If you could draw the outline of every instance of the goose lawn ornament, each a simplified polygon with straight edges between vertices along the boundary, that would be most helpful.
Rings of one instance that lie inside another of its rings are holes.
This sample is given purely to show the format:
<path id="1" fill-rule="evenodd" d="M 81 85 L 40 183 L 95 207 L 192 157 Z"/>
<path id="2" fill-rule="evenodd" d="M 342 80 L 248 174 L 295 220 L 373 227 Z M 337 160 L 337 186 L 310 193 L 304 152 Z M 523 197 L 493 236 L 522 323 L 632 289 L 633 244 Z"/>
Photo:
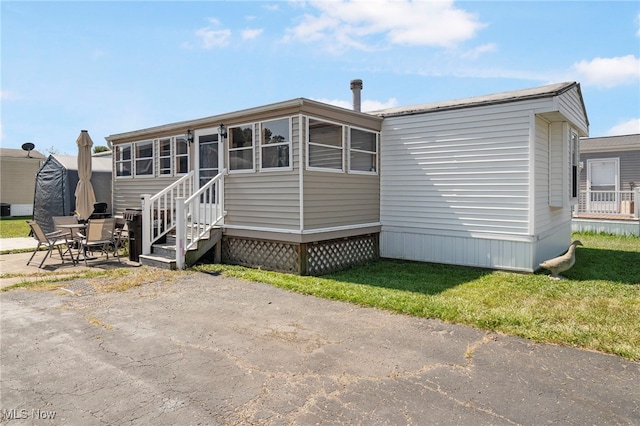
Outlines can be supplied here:
<path id="1" fill-rule="evenodd" d="M 539 266 L 550 271 L 552 273 L 548 277 L 555 279 L 561 279 L 560 273 L 566 271 L 572 267 L 575 263 L 575 250 L 577 245 L 584 245 L 578 240 L 574 240 L 571 244 L 568 250 L 565 254 L 555 258 L 544 261 Z"/>

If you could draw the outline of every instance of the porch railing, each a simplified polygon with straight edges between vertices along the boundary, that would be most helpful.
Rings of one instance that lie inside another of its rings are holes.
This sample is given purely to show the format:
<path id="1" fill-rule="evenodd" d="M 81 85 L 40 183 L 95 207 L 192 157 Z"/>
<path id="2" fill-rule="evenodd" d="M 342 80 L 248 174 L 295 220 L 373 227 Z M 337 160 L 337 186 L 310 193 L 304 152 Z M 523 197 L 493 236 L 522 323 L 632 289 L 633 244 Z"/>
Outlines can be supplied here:
<path id="1" fill-rule="evenodd" d="M 189 197 L 194 192 L 195 184 L 194 178 L 195 174 L 191 171 L 161 191 L 153 195 L 147 194 L 142 194 L 142 240 L 142 254 L 151 254 L 151 245 L 176 227 L 176 199 Z"/>
<path id="2" fill-rule="evenodd" d="M 212 228 L 221 223 L 225 213 L 224 206 L 224 176 L 227 170 L 223 170 L 189 197 L 177 199 L 176 238 L 176 267 L 181 270 L 184 266 L 186 252 L 197 245 L 199 240 L 206 236 L 208 237 Z"/>
<path id="3" fill-rule="evenodd" d="M 227 170 L 223 170 L 203 186 L 194 192 L 196 186 L 195 173 L 192 171 L 155 195 L 145 194 L 142 197 L 142 254 L 150 254 L 152 244 L 174 229 L 176 230 L 176 266 L 181 270 L 184 266 L 186 251 L 196 246 L 199 240 L 208 235 L 213 227 L 220 224 L 224 214 L 224 176 Z"/>
<path id="4" fill-rule="evenodd" d="M 579 214 L 638 218 L 640 215 L 640 187 L 633 190 L 627 191 L 594 191 L 588 190 L 580 192 L 578 205 L 574 208 L 574 214 Z"/>

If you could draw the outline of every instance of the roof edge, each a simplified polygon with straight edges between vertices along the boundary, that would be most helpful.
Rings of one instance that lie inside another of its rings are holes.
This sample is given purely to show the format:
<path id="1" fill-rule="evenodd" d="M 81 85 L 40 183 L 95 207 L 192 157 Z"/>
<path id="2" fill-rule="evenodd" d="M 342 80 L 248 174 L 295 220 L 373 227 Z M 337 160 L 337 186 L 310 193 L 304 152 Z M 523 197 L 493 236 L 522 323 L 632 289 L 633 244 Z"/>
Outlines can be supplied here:
<path id="1" fill-rule="evenodd" d="M 301 108 L 306 105 L 312 105 L 341 111 L 347 114 L 351 114 L 363 116 L 370 118 L 383 120 L 382 118 L 363 112 L 359 112 L 349 109 L 305 98 L 301 97 L 288 100 L 235 111 L 196 119 L 183 121 L 126 132 L 110 135 L 104 138 L 110 144 L 114 141 L 122 139 L 128 139 L 139 136 L 145 136 L 151 134 L 160 132 L 183 131 L 188 128 L 196 128 L 208 125 L 216 122 L 220 123 L 242 117 L 243 116 L 257 114 L 291 108 Z"/>
<path id="2" fill-rule="evenodd" d="M 496 105 L 515 102 L 559 96 L 575 87 L 579 88 L 578 89 L 583 109 L 586 113 L 579 83 L 574 81 L 530 88 L 459 99 L 455 100 L 438 102 L 374 111 L 369 113 L 385 117 L 390 117 L 420 114 L 430 112 L 454 110 L 482 106 Z"/>

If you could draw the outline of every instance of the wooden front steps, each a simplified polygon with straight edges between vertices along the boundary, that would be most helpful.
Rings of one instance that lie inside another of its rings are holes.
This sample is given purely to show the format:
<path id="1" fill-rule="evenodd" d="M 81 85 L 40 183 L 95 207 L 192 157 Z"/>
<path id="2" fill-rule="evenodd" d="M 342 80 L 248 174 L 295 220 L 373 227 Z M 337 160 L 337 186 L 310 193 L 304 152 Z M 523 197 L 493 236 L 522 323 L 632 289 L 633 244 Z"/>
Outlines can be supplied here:
<path id="1" fill-rule="evenodd" d="M 176 242 L 175 235 L 167 235 L 165 243 L 157 244 L 152 245 L 151 249 L 152 253 L 147 255 L 141 254 L 139 258 L 140 265 L 151 266 L 163 269 L 173 270 L 177 269 L 176 260 Z M 203 238 L 198 241 L 197 247 L 188 251 L 185 256 L 185 266 L 188 267 L 194 264 L 215 246 L 215 253 L 214 260 L 216 263 L 220 262 L 222 232 L 222 228 L 213 228 L 210 232 L 209 238 Z"/>

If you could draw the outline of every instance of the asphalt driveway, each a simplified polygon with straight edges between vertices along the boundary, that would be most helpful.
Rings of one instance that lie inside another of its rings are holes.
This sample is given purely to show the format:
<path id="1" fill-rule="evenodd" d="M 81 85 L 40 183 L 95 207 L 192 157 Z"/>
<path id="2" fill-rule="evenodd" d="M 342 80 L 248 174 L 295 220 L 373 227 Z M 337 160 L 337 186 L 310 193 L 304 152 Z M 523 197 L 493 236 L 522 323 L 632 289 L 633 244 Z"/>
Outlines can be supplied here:
<path id="1" fill-rule="evenodd" d="M 64 283 L 66 290 L 48 291 L 11 290 L 0 294 L 1 322 L 0 408 L 6 424 L 123 425 L 309 424 L 458 424 L 462 425 L 563 424 L 640 424 L 640 364 L 612 356 L 558 346 L 534 344 L 525 340 L 426 319 L 418 319 L 292 293 L 261 284 L 200 273 L 183 274 L 169 282 L 148 283 L 123 292 L 105 293 L 93 292 L 90 280 Z"/>

